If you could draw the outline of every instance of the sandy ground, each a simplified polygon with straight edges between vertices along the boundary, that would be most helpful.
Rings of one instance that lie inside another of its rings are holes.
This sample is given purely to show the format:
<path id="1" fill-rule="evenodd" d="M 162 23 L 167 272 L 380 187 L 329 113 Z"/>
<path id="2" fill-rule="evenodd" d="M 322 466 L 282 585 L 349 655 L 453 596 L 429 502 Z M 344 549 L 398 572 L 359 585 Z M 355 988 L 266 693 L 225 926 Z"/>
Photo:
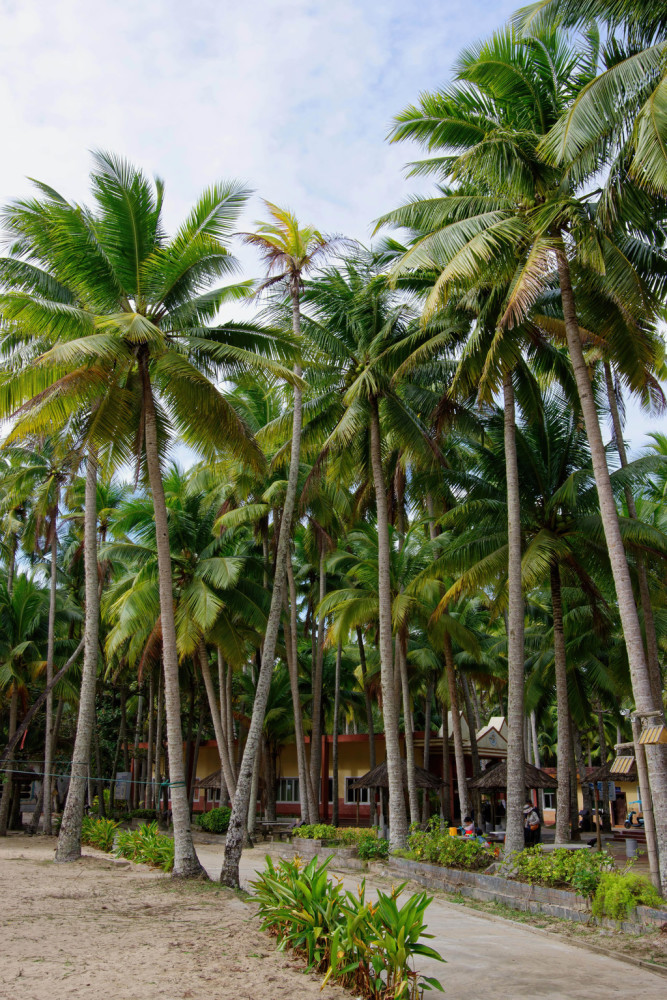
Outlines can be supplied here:
<path id="1" fill-rule="evenodd" d="M 0 994 L 2 1000 L 152 1000 L 206 1000 L 349 999 L 349 994 L 334 986 L 320 992 L 320 977 L 303 974 L 302 965 L 276 950 L 274 940 L 260 931 L 253 902 L 213 884 L 180 884 L 145 867 L 119 863 L 87 848 L 81 863 L 57 866 L 52 863 L 55 840 L 15 835 L 0 843 Z M 606 1000 L 631 994 L 646 1000 L 663 1000 L 667 995 L 667 978 L 569 944 L 563 937 L 470 909 L 437 895 L 428 911 L 429 931 L 436 936 L 432 944 L 448 960 L 446 965 L 425 960 L 420 970 L 443 981 L 447 1000 L 487 997 L 497 1000 Z M 224 849 L 220 837 L 208 843 L 198 835 L 197 851 L 212 878 L 218 878 Z M 243 853 L 240 876 L 244 885 L 264 863 L 266 848 L 261 846 Z M 353 890 L 360 879 L 354 873 L 343 876 L 346 885 Z M 391 882 L 373 876 L 369 883 L 387 888 Z M 279 845 L 270 845 L 271 854 L 279 853 Z"/>
<path id="2" fill-rule="evenodd" d="M 298 995 L 300 1000 L 342 1000 L 350 995 L 336 987 L 320 990 L 320 977 L 303 974 L 301 966 L 276 950 L 274 940 L 260 930 L 253 905 L 232 892 L 214 886 L 184 887 L 142 866 L 115 863 L 87 848 L 83 861 L 70 865 L 55 865 L 52 860 L 56 840 L 15 835 L 0 843 L 0 997 L 7 1000 L 176 1000 L 271 1000 Z"/>

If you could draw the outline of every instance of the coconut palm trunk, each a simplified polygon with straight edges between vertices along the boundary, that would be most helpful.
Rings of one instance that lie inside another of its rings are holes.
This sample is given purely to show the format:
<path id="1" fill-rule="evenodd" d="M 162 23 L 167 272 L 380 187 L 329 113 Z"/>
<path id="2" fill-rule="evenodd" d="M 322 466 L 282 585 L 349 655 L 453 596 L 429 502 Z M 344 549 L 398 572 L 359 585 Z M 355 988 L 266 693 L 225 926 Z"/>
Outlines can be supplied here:
<path id="1" fill-rule="evenodd" d="M 390 553 L 387 502 L 387 492 L 382 465 L 381 442 L 378 402 L 374 397 L 370 404 L 370 442 L 371 462 L 376 500 L 378 547 L 379 649 L 380 653 L 382 693 L 389 794 L 389 818 L 390 846 L 392 850 L 405 848 L 408 832 L 403 787 L 398 722 L 398 709 L 394 691 L 394 675 L 391 613 L 392 609 L 390 570 Z"/>
<path id="2" fill-rule="evenodd" d="M 57 556 L 58 546 L 57 531 L 58 509 L 58 495 L 51 516 L 51 555 L 50 588 L 46 672 L 46 684 L 48 688 L 53 679 L 57 585 Z M 45 791 L 43 807 L 43 833 L 50 837 L 52 830 L 52 799 L 51 792 L 54 748 L 53 743 L 53 693 L 50 689 L 46 699 L 45 721 L 44 787 Z"/>
<path id="3" fill-rule="evenodd" d="M 313 821 L 317 822 L 319 818 L 319 796 L 317 792 L 321 784 L 322 744 L 322 696 L 324 641 L 325 637 L 325 617 L 321 612 L 318 618 L 318 631 L 315 661 L 312 672 L 312 715 L 310 769 L 311 784 L 314 791 L 317 814 Z M 324 540 L 321 539 L 319 570 L 319 602 L 323 601 L 326 595 L 326 566 Z"/>
<path id="4" fill-rule="evenodd" d="M 628 658 L 636 710 L 639 715 L 662 710 L 662 706 L 655 703 L 644 651 L 642 635 L 620 528 L 593 391 L 583 352 L 577 318 L 569 264 L 564 247 L 557 251 L 558 268 L 565 326 L 570 357 L 574 372 L 589 444 L 605 536 L 616 592 L 621 622 Z M 662 891 L 667 893 L 667 757 L 662 746 L 646 747 L 647 768 L 650 788 L 639 787 L 643 800 L 652 794 Z"/>
<path id="5" fill-rule="evenodd" d="M 289 556 L 287 562 L 287 578 L 289 594 L 287 604 L 287 619 L 285 623 L 288 668 L 293 710 L 301 815 L 301 819 L 306 823 L 316 823 L 317 813 L 310 777 L 306 749 L 298 674 L 297 621 L 297 595 L 291 556 Z"/>
<path id="6" fill-rule="evenodd" d="M 167 740 L 175 852 L 173 873 L 175 877 L 206 877 L 205 872 L 198 859 L 192 839 L 183 755 L 183 744 L 177 646 L 174 612 L 171 558 L 166 505 L 159 457 L 156 414 L 146 355 L 140 354 L 139 362 L 143 388 L 144 432 L 146 463 L 154 508 L 158 567 L 161 619 Z"/>
<path id="7" fill-rule="evenodd" d="M 651 602 L 645 560 L 638 555 L 636 565 L 640 599 L 643 617 L 647 664 L 654 701 L 658 707 L 662 704 L 662 681 L 654 617 Z M 608 400 L 613 424 L 615 441 L 621 467 L 626 468 L 628 462 L 615 388 L 610 364 L 605 362 L 604 369 Z M 636 504 L 630 487 L 626 485 L 625 492 L 628 513 L 631 519 L 637 520 Z"/>
<path id="8" fill-rule="evenodd" d="M 557 712 L 557 754 L 558 758 L 556 824 L 555 839 L 557 843 L 565 843 L 570 840 L 571 825 L 569 793 L 570 783 L 569 752 L 570 740 L 569 709 L 567 685 L 567 669 L 560 572 L 558 566 L 554 561 L 550 568 L 550 577 L 553 623 L 553 638 Z"/>
<path id="9" fill-rule="evenodd" d="M 434 683 L 432 678 L 429 682 L 424 707 L 424 715 L 425 719 L 424 732 L 423 765 L 425 770 L 429 771 L 430 761 L 431 717 L 434 688 Z M 422 810 L 422 824 L 427 823 L 430 815 L 430 794 L 427 788 L 423 790 Z"/>
<path id="10" fill-rule="evenodd" d="M 339 825 L 339 743 L 338 739 L 339 731 L 340 696 L 341 665 L 342 655 L 342 644 L 340 639 L 337 646 L 335 672 L 335 685 L 332 735 L 332 774 L 333 794 L 332 822 L 335 827 Z"/>
<path id="11" fill-rule="evenodd" d="M 407 664 L 406 647 L 407 638 L 401 632 L 397 638 L 397 658 L 400 675 L 402 693 L 405 743 L 406 751 L 406 764 L 410 818 L 411 823 L 419 823 L 419 803 L 416 779 L 414 742 L 413 719 L 409 686 L 409 680 Z"/>
<path id="12" fill-rule="evenodd" d="M 76 861 L 81 855 L 81 833 L 91 744 L 95 722 L 95 696 L 97 676 L 99 624 L 99 591 L 97 545 L 97 458 L 90 450 L 87 459 L 84 507 L 84 575 L 85 599 L 84 652 L 76 735 L 73 752 L 69 788 L 58 839 L 55 857 L 56 862 Z"/>
<path id="13" fill-rule="evenodd" d="M 476 735 L 475 720 L 468 681 L 464 673 L 460 672 L 461 687 L 464 699 L 465 713 L 469 731 L 473 778 L 477 777 L 481 774 L 481 770 L 479 752 Z M 474 790 L 471 797 L 474 815 L 477 826 L 481 826 L 481 792 L 478 790 Z"/>
<path id="14" fill-rule="evenodd" d="M 13 760 L 13 752 L 8 757 L 3 778 L 4 782 L 2 797 L 0 801 L 0 836 L 5 837 L 7 833 L 9 815 L 13 786 L 13 772 L 10 766 Z M 14 683 L 10 699 L 9 724 L 8 735 L 10 742 L 16 731 L 18 718 L 18 687 Z"/>
<path id="15" fill-rule="evenodd" d="M 508 538 L 508 728 L 507 766 L 507 820 L 505 850 L 506 856 L 524 847 L 523 822 L 523 807 L 525 795 L 524 704 L 524 606 L 521 575 L 521 563 L 522 555 L 519 480 L 516 441 L 515 406 L 512 372 L 507 371 L 503 383 L 504 405 L 504 442 L 507 488 Z"/>
<path id="16" fill-rule="evenodd" d="M 445 633 L 444 640 L 444 650 L 446 673 L 452 720 L 452 729 L 457 777 L 457 787 L 459 798 L 460 818 L 462 821 L 469 812 L 469 804 L 465 758 L 462 735 L 461 720 L 451 639 L 449 635 Z M 443 731 L 447 728 L 445 720 L 443 724 Z"/>
<path id="17" fill-rule="evenodd" d="M 256 685 L 252 716 L 239 772 L 226 841 L 224 862 L 221 873 L 221 882 L 231 887 L 239 887 L 239 864 L 243 846 L 243 832 L 248 812 L 256 754 L 258 754 L 273 670 L 282 609 L 287 563 L 290 550 L 291 530 L 296 503 L 300 455 L 302 419 L 302 391 L 297 381 L 294 386 L 294 403 L 289 471 L 281 526 L 276 553 L 274 581 L 262 652 L 261 666 Z M 300 339 L 301 327 L 298 283 L 294 282 L 291 289 L 293 329 L 296 338 Z M 300 367 L 296 365 L 295 372 L 300 377 Z"/>
<path id="18" fill-rule="evenodd" d="M 219 710 L 214 688 L 206 645 L 203 637 L 199 641 L 198 648 L 199 664 L 206 692 L 220 759 L 222 771 L 229 795 L 233 798 L 236 788 L 235 778 L 229 758 L 226 736 L 223 730 L 221 710 Z"/>
<path id="19" fill-rule="evenodd" d="M 369 741 L 369 770 L 374 770 L 376 766 L 376 755 L 373 710 L 370 692 L 368 685 L 366 657 L 362 629 L 357 625 L 356 632 L 359 651 L 365 707 Z M 369 788 L 369 798 L 372 826 L 377 825 L 377 818 L 375 806 L 375 796 L 377 791 L 373 788 Z"/>

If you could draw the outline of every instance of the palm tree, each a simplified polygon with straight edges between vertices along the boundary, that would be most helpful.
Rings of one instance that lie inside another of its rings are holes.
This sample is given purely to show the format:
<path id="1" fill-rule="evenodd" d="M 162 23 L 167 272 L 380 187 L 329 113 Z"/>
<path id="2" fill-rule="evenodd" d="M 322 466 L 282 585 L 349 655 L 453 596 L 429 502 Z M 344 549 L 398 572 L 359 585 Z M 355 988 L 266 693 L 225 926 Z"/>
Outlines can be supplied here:
<path id="1" fill-rule="evenodd" d="M 92 177 L 94 209 L 70 203 L 46 185 L 38 185 L 43 199 L 12 203 L 3 211 L 2 222 L 12 238 L 12 255 L 3 262 L 2 311 L 28 342 L 41 337 L 53 345 L 21 374 L 15 368 L 4 382 L 0 408 L 7 417 L 26 399 L 19 430 L 23 433 L 62 422 L 72 411 L 85 414 L 85 442 L 109 447 L 112 462 L 125 461 L 133 454 L 142 459 L 153 499 L 158 558 L 167 726 L 175 842 L 175 876 L 198 876 L 204 873 L 193 847 L 183 766 L 178 662 L 167 517 L 160 463 L 172 428 L 188 443 L 208 457 L 230 449 L 260 467 L 263 459 L 246 427 L 214 382 L 245 370 L 261 368 L 292 381 L 291 371 L 273 359 L 292 353 L 283 336 L 236 324 L 215 328 L 208 326 L 225 300 L 247 294 L 249 284 L 209 288 L 211 282 L 232 273 L 237 264 L 225 245 L 248 194 L 238 183 L 215 185 L 204 193 L 172 240 L 166 236 L 162 223 L 164 184 L 158 179 L 152 185 L 140 170 L 109 154 L 97 152 Z"/>
<path id="2" fill-rule="evenodd" d="M 514 273 L 499 314 L 499 331 L 525 324 L 538 297 L 553 279 L 556 259 L 567 342 L 590 447 L 607 542 L 630 662 L 637 710 L 646 713 L 654 709 L 637 613 L 589 374 L 585 361 L 575 307 L 571 265 L 565 247 L 576 253 L 583 280 L 594 281 L 622 300 L 626 313 L 650 318 L 657 308 L 651 290 L 635 263 L 641 260 L 630 238 L 608 233 L 598 219 L 591 222 L 591 208 L 566 172 L 545 162 L 540 152 L 540 141 L 594 73 L 598 54 L 594 38 L 581 53 L 568 47 L 557 33 L 520 41 L 507 32 L 461 57 L 458 75 L 465 89 L 424 98 L 420 109 L 408 109 L 396 125 L 395 138 L 413 135 L 430 149 L 443 148 L 450 154 L 417 166 L 422 170 L 442 171 L 463 186 L 460 197 L 436 199 L 420 212 L 419 201 L 392 215 L 397 223 L 413 217 L 431 220 L 430 230 L 404 257 L 400 267 L 427 266 L 440 272 L 429 300 L 432 309 L 463 286 L 483 282 L 489 271 L 497 272 L 500 261 L 513 257 Z M 644 380 L 651 347 L 645 336 L 625 339 L 615 360 L 623 359 L 624 376 L 634 388 Z M 667 808 L 667 775 L 656 755 L 651 753 L 654 794 Z M 600 278 L 590 265 L 597 247 L 605 274 Z M 518 828 L 508 833 L 508 840 L 518 839 Z M 667 839 L 667 823 L 660 836 Z M 476 196 L 466 185 L 476 185 Z"/>
<path id="3" fill-rule="evenodd" d="M 8 734 L 10 741 L 17 729 L 20 696 L 26 697 L 29 683 L 43 660 L 48 632 L 48 596 L 45 590 L 24 575 L 18 575 L 11 592 L 3 581 L 0 585 L 0 619 L 2 639 L 0 645 L 0 688 L 5 692 L 9 692 L 9 725 Z M 11 764 L 13 757 L 11 752 L 7 760 L 2 798 L 0 802 L 0 836 L 6 836 L 12 785 L 12 773 Z"/>
<path id="4" fill-rule="evenodd" d="M 262 652 L 262 662 L 256 688 L 253 712 L 240 769 L 225 846 L 225 857 L 221 874 L 221 883 L 234 887 L 239 887 L 239 865 L 243 841 L 243 831 L 250 801 L 252 778 L 259 749 L 264 716 L 274 667 L 275 652 L 283 606 L 283 596 L 297 491 L 301 444 L 302 409 L 301 368 L 298 362 L 294 371 L 294 394 L 289 469 L 276 552 L 274 576 L 271 602 Z M 292 329 L 295 343 L 299 344 L 301 337 L 301 315 L 300 296 L 304 275 L 314 268 L 333 248 L 334 242 L 312 227 L 300 227 L 292 213 L 265 202 L 272 221 L 261 224 L 255 233 L 244 233 L 244 241 L 259 248 L 267 267 L 268 275 L 262 288 L 280 284 L 286 288 L 291 301 Z M 299 716 L 298 680 L 294 668 L 290 676 L 295 719 Z M 300 759 L 300 773 L 305 777 L 305 744 L 297 732 L 297 746 Z M 307 784 L 303 780 L 301 786 L 305 790 Z"/>
<path id="5" fill-rule="evenodd" d="M 87 458 L 84 506 L 84 553 L 85 599 L 84 655 L 75 743 L 73 752 L 69 790 L 59 832 L 55 860 L 59 862 L 76 860 L 81 855 L 81 832 L 86 784 L 95 719 L 95 699 L 98 659 L 100 584 L 98 577 L 97 536 L 97 456 L 90 451 Z"/>
<path id="6" fill-rule="evenodd" d="M 601 72 L 587 83 L 545 139 L 544 148 L 556 162 L 576 163 L 576 168 L 597 169 L 602 154 L 609 163 L 610 151 L 620 152 L 624 170 L 640 185 L 663 196 L 667 193 L 667 126 L 664 121 L 667 104 L 667 78 L 664 59 L 667 46 L 667 5 L 664 0 L 569 0 L 540 0 L 519 10 L 512 19 L 519 30 L 529 35 L 559 24 L 567 27 L 576 26 L 590 32 L 593 20 L 606 23 L 611 36 L 606 46 L 606 63 Z"/>

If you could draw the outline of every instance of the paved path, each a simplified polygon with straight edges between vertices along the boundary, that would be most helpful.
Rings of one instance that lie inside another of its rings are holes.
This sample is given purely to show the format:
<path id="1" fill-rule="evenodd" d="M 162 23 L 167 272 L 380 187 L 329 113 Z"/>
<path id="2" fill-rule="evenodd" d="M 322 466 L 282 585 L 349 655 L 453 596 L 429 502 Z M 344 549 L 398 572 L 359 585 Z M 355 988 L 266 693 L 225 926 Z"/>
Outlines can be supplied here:
<path id="1" fill-rule="evenodd" d="M 604 1000 L 631 995 L 646 1000 L 664 1000 L 667 996 L 667 979 L 638 967 L 573 946 L 560 938 L 528 929 L 519 924 L 478 913 L 462 905 L 448 902 L 436 896 L 427 911 L 428 929 L 436 938 L 430 942 L 443 956 L 448 964 L 426 960 L 418 966 L 425 974 L 437 976 L 443 984 L 447 1000 L 513 1000 L 517 998 L 535 998 L 555 1000 Z M 241 882 L 246 886 L 257 870 L 263 868 L 265 853 L 278 854 L 277 845 L 261 845 L 243 853 L 241 864 Z M 223 849 L 198 842 L 197 849 L 200 859 L 212 877 L 219 878 Z M 346 888 L 354 889 L 360 879 L 354 875 L 345 874 L 344 881 Z M 367 886 L 372 889 L 372 880 L 367 879 Z"/>

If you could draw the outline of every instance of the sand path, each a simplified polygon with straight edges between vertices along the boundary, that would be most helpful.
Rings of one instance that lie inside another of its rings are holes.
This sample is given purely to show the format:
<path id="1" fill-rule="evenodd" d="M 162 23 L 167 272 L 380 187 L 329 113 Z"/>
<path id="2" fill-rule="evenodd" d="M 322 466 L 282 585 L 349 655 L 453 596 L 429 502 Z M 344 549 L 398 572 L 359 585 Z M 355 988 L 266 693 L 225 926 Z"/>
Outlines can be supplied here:
<path id="1" fill-rule="evenodd" d="M 667 979 L 663 976 L 572 945 L 565 940 L 547 932 L 536 931 L 512 921 L 486 915 L 436 896 L 427 911 L 428 930 L 436 937 L 430 944 L 444 956 L 447 965 L 426 959 L 417 967 L 427 975 L 436 976 L 445 986 L 445 997 L 451 1000 L 535 998 L 554 1000 L 608 1000 L 615 997 L 627 997 L 630 983 L 632 995 L 647 1000 L 664 1000 L 667 996 Z M 253 850 L 244 852 L 241 864 L 241 881 L 247 885 L 257 869 L 263 867 L 266 850 L 260 845 Z M 222 846 L 197 844 L 200 859 L 212 877 L 219 878 L 222 856 Z M 361 877 L 353 874 L 343 876 L 346 888 L 355 889 Z M 270 845 L 272 855 L 279 855 L 279 845 Z M 373 876 L 367 878 L 367 887 L 373 888 Z M 387 880 L 381 887 L 386 890 L 391 883 Z"/>

